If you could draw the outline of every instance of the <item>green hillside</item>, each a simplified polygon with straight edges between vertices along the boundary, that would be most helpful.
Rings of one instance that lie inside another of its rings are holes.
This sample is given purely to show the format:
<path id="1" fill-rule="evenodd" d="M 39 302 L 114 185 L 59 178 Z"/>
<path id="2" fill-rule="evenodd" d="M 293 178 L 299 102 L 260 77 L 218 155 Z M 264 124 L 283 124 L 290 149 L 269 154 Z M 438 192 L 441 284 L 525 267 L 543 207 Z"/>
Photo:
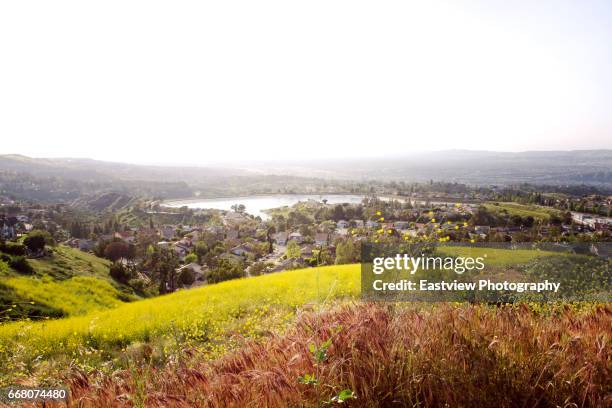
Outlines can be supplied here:
<path id="1" fill-rule="evenodd" d="M 517 215 L 523 217 L 532 216 L 535 220 L 548 221 L 552 215 L 561 216 L 561 211 L 548 207 L 533 205 L 527 205 L 509 202 L 503 202 L 501 203 L 492 203 L 484 204 L 486 209 L 494 213 L 506 213 L 510 215 Z"/>
<path id="2" fill-rule="evenodd" d="M 34 273 L 24 274 L 10 268 L 6 262 L 0 261 L 0 303 L 2 312 L 0 318 L 5 319 L 16 319 L 26 317 L 35 318 L 73 316 L 115 307 L 136 298 L 129 289 L 118 284 L 108 275 L 109 265 L 108 261 L 72 248 L 60 245 L 53 248 L 50 256 L 37 259 L 28 259 L 27 263 L 32 267 Z"/>

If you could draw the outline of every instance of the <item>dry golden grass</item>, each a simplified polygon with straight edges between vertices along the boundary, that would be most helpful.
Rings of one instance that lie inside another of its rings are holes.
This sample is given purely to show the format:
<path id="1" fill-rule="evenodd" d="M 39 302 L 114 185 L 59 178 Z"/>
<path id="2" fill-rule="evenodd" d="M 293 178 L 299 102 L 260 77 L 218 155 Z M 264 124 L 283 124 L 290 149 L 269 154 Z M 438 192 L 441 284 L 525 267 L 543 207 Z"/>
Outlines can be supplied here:
<path id="1" fill-rule="evenodd" d="M 122 370 L 109 375 L 75 371 L 69 381 L 73 396 L 72 407 L 148 406 L 157 407 L 313 407 L 345 388 L 353 390 L 359 398 L 344 403 L 349 406 L 371 407 L 609 407 L 612 403 L 612 352 L 611 348 L 612 308 L 608 305 L 588 307 L 579 311 L 566 305 L 544 312 L 537 312 L 526 306 L 498 307 L 467 305 L 426 305 L 368 304 L 360 303 L 336 307 L 322 313 L 306 312 L 300 315 L 295 326 L 283 335 L 272 335 L 264 341 L 251 342 L 241 349 L 215 361 L 207 361 L 185 349 L 181 357 L 159 370 L 147 364 L 148 349 L 140 350 L 140 363 L 131 370 Z M 332 338 L 327 359 L 316 367 L 309 344 L 318 344 Z M 319 386 L 299 384 L 297 378 L 308 373 L 318 373 Z"/>

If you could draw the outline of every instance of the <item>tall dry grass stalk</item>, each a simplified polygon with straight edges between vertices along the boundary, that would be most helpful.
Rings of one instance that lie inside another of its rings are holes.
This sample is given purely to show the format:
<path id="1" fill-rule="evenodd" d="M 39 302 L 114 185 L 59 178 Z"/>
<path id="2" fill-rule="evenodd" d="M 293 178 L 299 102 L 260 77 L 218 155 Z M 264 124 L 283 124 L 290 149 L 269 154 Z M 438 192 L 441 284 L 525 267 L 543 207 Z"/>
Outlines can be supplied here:
<path id="1" fill-rule="evenodd" d="M 354 304 L 319 313 L 307 312 L 302 314 L 294 328 L 284 335 L 273 335 L 264 342 L 253 343 L 217 361 L 206 362 L 193 355 L 190 364 L 172 364 L 160 369 L 142 367 L 148 372 L 123 371 L 107 376 L 75 372 L 70 381 L 73 397 L 70 407 L 138 406 L 138 400 L 151 407 L 310 407 L 318 405 L 316 391 L 328 397 L 345 388 L 353 390 L 358 397 L 345 405 L 370 407 L 612 407 L 612 308 L 608 305 L 580 312 L 567 308 L 552 314 L 537 313 L 526 307 L 501 307 L 440 305 L 429 307 L 383 304 Z M 316 367 L 308 346 L 315 338 L 319 342 L 332 337 L 328 359 L 317 368 L 322 386 L 319 392 L 297 381 L 300 375 L 315 372 Z"/>

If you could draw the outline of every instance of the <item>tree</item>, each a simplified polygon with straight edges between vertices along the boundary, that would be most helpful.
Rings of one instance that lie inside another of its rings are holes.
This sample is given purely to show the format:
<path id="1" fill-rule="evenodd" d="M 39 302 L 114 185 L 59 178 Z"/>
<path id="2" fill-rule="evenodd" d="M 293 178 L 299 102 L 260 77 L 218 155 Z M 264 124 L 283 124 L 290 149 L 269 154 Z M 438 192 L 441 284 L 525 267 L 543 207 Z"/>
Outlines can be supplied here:
<path id="1" fill-rule="evenodd" d="M 233 262 L 226 259 L 221 259 L 216 267 L 210 271 L 208 278 L 209 283 L 216 283 L 227 280 L 239 278 L 244 276 L 244 268 L 242 263 L 237 262 Z"/>
<path id="2" fill-rule="evenodd" d="M 343 219 L 346 218 L 344 207 L 340 204 L 337 204 L 334 208 L 332 218 L 334 219 L 332 220 L 338 221 Z"/>
<path id="3" fill-rule="evenodd" d="M 299 227 L 299 232 L 305 237 L 311 237 L 311 239 L 314 235 L 314 232 L 311 226 L 307 224 L 304 224 Z"/>
<path id="4" fill-rule="evenodd" d="M 273 236 L 276 232 L 275 226 L 271 226 L 267 229 L 266 238 L 268 245 L 268 253 L 273 253 L 273 244 L 274 240 Z"/>
<path id="5" fill-rule="evenodd" d="M 182 285 L 187 286 L 192 285 L 195 281 L 195 277 L 190 267 L 186 267 L 182 268 L 178 276 L 178 283 Z"/>
<path id="6" fill-rule="evenodd" d="M 209 246 L 203 241 L 198 241 L 195 246 L 195 253 L 197 256 L 199 261 L 201 261 L 206 254 L 207 254 L 209 250 Z"/>
<path id="7" fill-rule="evenodd" d="M 43 250 L 46 244 L 50 245 L 54 245 L 53 239 L 48 232 L 41 230 L 36 230 L 29 233 L 27 237 L 24 240 L 24 244 L 32 253 L 37 253 Z"/>
<path id="8" fill-rule="evenodd" d="M 109 272 L 111 277 L 115 280 L 121 283 L 127 284 L 130 278 L 131 277 L 129 272 L 122 264 L 118 263 L 114 262 L 116 263 L 111 264 Z"/>
<path id="9" fill-rule="evenodd" d="M 533 216 L 529 215 L 530 216 L 525 217 L 523 221 L 523 225 L 528 228 L 530 228 L 534 226 L 535 220 Z"/>
<path id="10" fill-rule="evenodd" d="M 346 240 L 346 241 L 338 243 L 336 250 L 336 264 L 344 264 L 356 262 L 359 260 L 360 255 L 359 250 L 359 246 L 351 239 Z"/>
<path id="11" fill-rule="evenodd" d="M 22 256 L 27 255 L 26 246 L 20 243 L 14 242 L 7 242 L 0 240 L 0 252 L 4 252 L 6 254 L 14 255 L 18 256 Z"/>
<path id="12" fill-rule="evenodd" d="M 130 257 L 130 246 L 126 243 L 122 241 L 115 241 L 110 243 L 105 247 L 104 252 L 104 256 L 111 261 L 115 262 L 121 259 L 126 259 Z"/>
<path id="13" fill-rule="evenodd" d="M 286 253 L 286 257 L 289 259 L 295 259 L 300 257 L 301 255 L 301 250 L 298 244 L 293 240 L 292 240 L 287 244 Z"/>
<path id="14" fill-rule="evenodd" d="M 159 284 L 159 293 L 164 294 L 176 290 L 177 279 L 176 278 L 176 270 L 179 265 L 179 261 L 175 252 L 171 249 L 161 247 L 163 248 L 157 248 L 145 261 L 145 266 L 151 270 L 153 277 Z"/>
<path id="15" fill-rule="evenodd" d="M 271 263 L 263 262 L 255 262 L 250 266 L 249 271 L 250 275 L 253 276 L 258 276 L 264 274 L 272 265 Z"/>
<path id="16" fill-rule="evenodd" d="M 243 213 L 246 209 L 245 205 L 243 204 L 235 204 L 231 206 L 231 208 L 232 210 L 238 213 Z"/>
<path id="17" fill-rule="evenodd" d="M 187 254 L 184 260 L 185 264 L 194 263 L 192 262 L 197 262 L 198 258 L 198 257 L 194 252 Z"/>
<path id="18" fill-rule="evenodd" d="M 333 260 L 332 255 L 329 250 L 330 249 L 324 248 L 319 249 L 321 250 L 316 251 L 316 255 L 317 265 L 329 265 L 333 263 Z"/>

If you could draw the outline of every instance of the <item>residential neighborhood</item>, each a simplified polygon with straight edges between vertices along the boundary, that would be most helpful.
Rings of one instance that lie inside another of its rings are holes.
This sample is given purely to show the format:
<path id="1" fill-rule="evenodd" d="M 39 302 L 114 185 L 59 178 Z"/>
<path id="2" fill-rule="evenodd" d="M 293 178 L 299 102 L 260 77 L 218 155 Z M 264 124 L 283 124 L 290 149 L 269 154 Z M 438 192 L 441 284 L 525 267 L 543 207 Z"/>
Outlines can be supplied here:
<path id="1" fill-rule="evenodd" d="M 251 215 L 243 210 L 197 210 L 177 209 L 163 211 L 164 215 L 204 220 L 200 222 L 160 224 L 153 222 L 152 211 L 142 212 L 150 220 L 139 227 L 123 223 L 112 217 L 103 224 L 86 227 L 82 223 L 70 221 L 72 209 L 65 206 L 28 205 L 3 197 L 0 207 L 0 235 L 3 240 L 18 239 L 33 230 L 40 229 L 51 232 L 55 239 L 65 245 L 117 261 L 131 270 L 132 279 L 154 281 L 156 271 L 148 258 L 157 251 L 170 251 L 178 261 L 171 275 L 178 277 L 188 273 L 190 277 L 180 280 L 179 286 L 187 287 L 206 284 L 208 278 L 229 268 L 234 276 L 249 276 L 289 269 L 328 264 L 358 262 L 360 242 L 392 242 L 415 241 L 434 238 L 441 241 L 490 242 L 588 241 L 609 240 L 612 228 L 612 217 L 574 211 L 563 212 L 552 207 L 520 207 L 507 203 L 433 201 L 443 196 L 430 195 L 425 199 L 400 198 L 396 199 L 365 198 L 361 204 L 328 204 L 314 200 L 298 203 L 291 207 L 271 209 L 266 220 Z M 125 246 L 117 252 L 118 242 Z"/>

